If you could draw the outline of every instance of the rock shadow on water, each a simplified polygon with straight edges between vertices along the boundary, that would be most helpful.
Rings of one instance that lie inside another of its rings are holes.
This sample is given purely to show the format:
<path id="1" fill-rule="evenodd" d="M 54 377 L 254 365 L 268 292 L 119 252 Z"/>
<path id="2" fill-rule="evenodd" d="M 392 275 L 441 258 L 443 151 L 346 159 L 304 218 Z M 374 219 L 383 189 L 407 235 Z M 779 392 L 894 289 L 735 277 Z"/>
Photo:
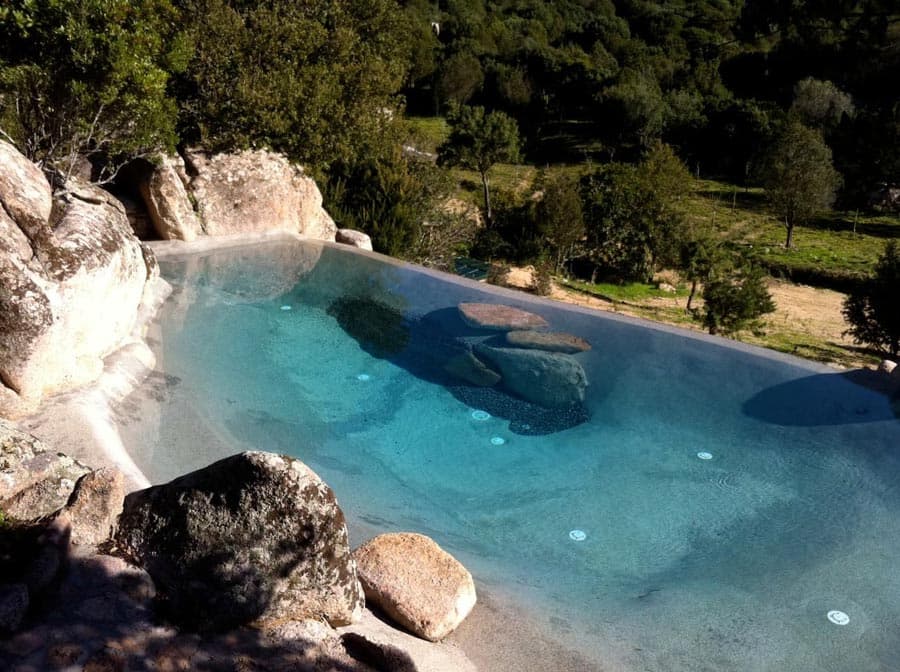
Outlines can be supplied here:
<path id="1" fill-rule="evenodd" d="M 522 435 L 545 435 L 571 428 L 588 420 L 590 416 L 582 403 L 566 408 L 546 408 L 517 397 L 497 388 L 469 385 L 447 373 L 446 366 L 451 360 L 472 351 L 473 346 L 483 342 L 499 342 L 497 334 L 471 328 L 460 318 L 456 308 L 446 308 L 433 311 L 417 319 L 408 317 L 400 310 L 369 296 L 340 297 L 329 305 L 327 311 L 364 351 L 377 358 L 385 359 L 423 380 L 445 387 L 453 396 L 466 405 L 510 421 L 510 431 Z"/>
<path id="2" fill-rule="evenodd" d="M 744 403 L 743 411 L 746 415 L 774 424 L 785 426 L 831 426 L 877 422 L 900 418 L 900 392 L 892 391 L 882 380 L 882 374 L 863 369 L 839 373 L 818 374 L 793 380 L 764 389 Z"/>

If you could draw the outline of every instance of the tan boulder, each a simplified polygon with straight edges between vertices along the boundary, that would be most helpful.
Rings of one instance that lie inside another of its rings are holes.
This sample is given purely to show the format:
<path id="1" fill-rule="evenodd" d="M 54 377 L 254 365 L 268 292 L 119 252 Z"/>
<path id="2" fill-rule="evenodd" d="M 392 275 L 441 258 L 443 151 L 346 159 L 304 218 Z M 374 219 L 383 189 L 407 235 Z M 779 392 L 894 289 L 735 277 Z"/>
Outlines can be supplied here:
<path id="1" fill-rule="evenodd" d="M 190 191 L 197 203 L 198 211 L 205 232 L 212 236 L 281 230 L 300 234 L 310 238 L 331 241 L 335 240 L 336 226 L 322 206 L 322 196 L 314 180 L 306 175 L 301 167 L 291 163 L 282 155 L 262 150 L 249 150 L 232 154 L 207 154 L 198 150 L 191 150 L 184 155 L 191 173 Z"/>
<path id="2" fill-rule="evenodd" d="M 481 329 L 503 331 L 537 329 L 548 326 L 546 321 L 538 315 L 513 307 L 500 304 L 474 303 L 460 303 L 457 308 L 463 320 L 471 327 Z"/>
<path id="3" fill-rule="evenodd" d="M 190 241 L 196 239 L 202 232 L 199 219 L 194 211 L 189 195 L 181 176 L 184 172 L 183 161 L 180 156 L 160 156 L 149 176 L 140 182 L 140 191 L 157 234 L 164 240 L 172 239 Z"/>
<path id="4" fill-rule="evenodd" d="M 354 551 L 358 574 L 367 599 L 400 625 L 414 634 L 431 641 L 438 641 L 450 634 L 469 614 L 476 602 L 476 592 L 471 574 L 454 558 L 429 537 L 413 533 L 391 533 L 377 536 Z"/>
<path id="5" fill-rule="evenodd" d="M 15 222 L 29 240 L 34 240 L 39 234 L 48 230 L 48 223 L 52 207 L 52 198 L 50 186 L 41 169 L 16 150 L 12 145 L 0 140 L 0 201 L 2 208 L 11 220 Z"/>
<path id="6" fill-rule="evenodd" d="M 336 233 L 335 241 L 344 244 L 365 250 L 372 251 L 373 249 L 371 239 L 367 234 L 353 229 L 338 229 Z"/>

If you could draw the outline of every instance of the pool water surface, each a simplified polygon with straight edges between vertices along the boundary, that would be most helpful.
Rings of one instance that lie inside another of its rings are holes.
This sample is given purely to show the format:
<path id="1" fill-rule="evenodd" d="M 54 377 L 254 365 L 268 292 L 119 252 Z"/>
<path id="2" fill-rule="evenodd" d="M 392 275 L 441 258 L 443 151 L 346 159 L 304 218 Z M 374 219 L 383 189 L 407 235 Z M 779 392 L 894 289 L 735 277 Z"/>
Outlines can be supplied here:
<path id="1" fill-rule="evenodd" d="M 353 546 L 381 531 L 415 531 L 430 535 L 471 570 L 480 587 L 512 597 L 559 641 L 615 669 L 668 672 L 709 670 L 873 672 L 900 668 L 900 425 L 885 398 L 819 366 L 666 328 L 537 300 L 322 244 L 281 242 L 164 260 L 160 266 L 175 290 L 158 317 L 152 340 L 165 383 L 130 448 L 135 461 L 155 484 L 240 450 L 253 449 L 288 453 L 305 461 L 334 489 L 348 519 Z M 440 363 L 475 337 L 458 319 L 455 306 L 463 300 L 514 305 L 544 316 L 552 329 L 586 338 L 593 349 L 575 355 L 589 380 L 584 404 L 569 411 L 546 411 L 502 391 L 471 387 L 445 374 Z"/>

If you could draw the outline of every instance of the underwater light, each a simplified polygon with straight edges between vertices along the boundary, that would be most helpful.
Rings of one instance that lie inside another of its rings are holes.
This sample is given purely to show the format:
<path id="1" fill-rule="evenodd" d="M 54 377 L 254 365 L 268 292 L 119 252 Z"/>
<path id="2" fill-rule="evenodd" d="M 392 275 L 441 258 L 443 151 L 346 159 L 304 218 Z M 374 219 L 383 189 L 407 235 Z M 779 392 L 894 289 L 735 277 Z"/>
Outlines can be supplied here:
<path id="1" fill-rule="evenodd" d="M 495 436 L 490 439 L 491 444 L 497 446 L 503 445 L 507 442 L 506 441 L 503 437 L 497 436 Z"/>
<path id="2" fill-rule="evenodd" d="M 480 421 L 484 421 L 490 419 L 491 415 L 487 412 L 483 410 L 473 410 L 471 413 L 471 417 L 476 420 Z"/>
<path id="3" fill-rule="evenodd" d="M 697 457 L 702 460 L 710 460 L 714 457 L 711 453 L 704 451 L 702 451 L 697 453 Z"/>
<path id="4" fill-rule="evenodd" d="M 357 380 L 362 381 L 362 382 L 369 381 L 371 377 L 370 375 L 365 373 L 361 373 L 356 376 Z"/>
<path id="5" fill-rule="evenodd" d="M 569 532 L 569 537 L 574 541 L 585 541 L 587 534 L 582 530 L 578 529 L 574 529 Z"/>
<path id="6" fill-rule="evenodd" d="M 849 616 L 845 613 L 841 611 L 837 610 L 832 610 L 827 613 L 828 620 L 835 624 L 840 625 L 844 625 L 849 624 L 850 620 Z"/>

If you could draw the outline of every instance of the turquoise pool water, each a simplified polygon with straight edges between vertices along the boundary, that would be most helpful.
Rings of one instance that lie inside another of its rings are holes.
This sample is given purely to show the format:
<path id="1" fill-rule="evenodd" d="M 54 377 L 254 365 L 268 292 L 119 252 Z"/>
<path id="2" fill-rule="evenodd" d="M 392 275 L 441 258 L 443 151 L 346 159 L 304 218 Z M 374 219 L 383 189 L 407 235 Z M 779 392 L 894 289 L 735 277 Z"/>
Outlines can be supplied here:
<path id="1" fill-rule="evenodd" d="M 709 670 L 873 672 L 900 668 L 900 427 L 885 398 L 822 368 L 701 337 L 504 293 L 322 244 L 276 243 L 167 260 L 161 268 L 176 290 L 161 312 L 153 337 L 161 371 L 150 388 L 158 403 L 143 418 L 137 464 L 157 483 L 231 453 L 250 448 L 288 453 L 303 459 L 333 487 L 349 519 L 353 545 L 376 531 L 411 530 L 429 534 L 468 566 L 484 588 L 513 597 L 554 638 L 615 669 L 669 672 Z M 542 411 L 509 395 L 460 385 L 442 373 L 441 362 L 472 335 L 455 317 L 459 301 L 499 302 L 537 312 L 555 329 L 587 338 L 594 349 L 577 355 L 589 381 L 584 406 L 569 414 Z M 841 626 L 827 617 L 837 610 L 850 620 Z"/>

